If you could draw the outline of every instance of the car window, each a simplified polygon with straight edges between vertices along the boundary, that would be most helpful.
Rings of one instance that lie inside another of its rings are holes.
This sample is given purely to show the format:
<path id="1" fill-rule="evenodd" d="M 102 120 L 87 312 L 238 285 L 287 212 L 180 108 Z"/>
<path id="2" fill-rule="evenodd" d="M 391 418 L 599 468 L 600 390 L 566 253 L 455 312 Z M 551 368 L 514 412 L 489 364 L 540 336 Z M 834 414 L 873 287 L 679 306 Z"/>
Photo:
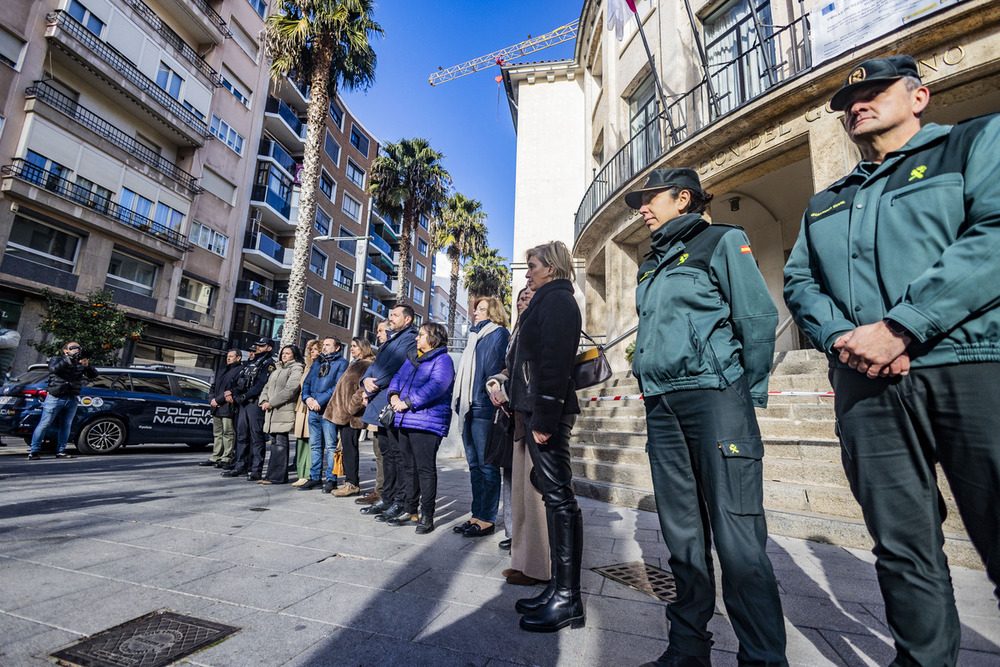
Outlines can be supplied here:
<path id="1" fill-rule="evenodd" d="M 181 396 L 185 398 L 208 400 L 209 384 L 184 377 L 174 377 L 178 384 Z"/>
<path id="2" fill-rule="evenodd" d="M 11 381 L 21 384 L 33 384 L 44 380 L 50 375 L 46 367 L 42 369 L 35 369 L 29 370 L 16 377 Z"/>
<path id="3" fill-rule="evenodd" d="M 147 375 L 133 373 L 132 377 L 133 391 L 141 393 L 169 395 L 172 393 L 170 387 L 169 378 L 165 376 Z"/>
<path id="4" fill-rule="evenodd" d="M 122 389 L 122 374 L 118 373 L 112 374 L 101 374 L 97 377 L 87 381 L 86 386 L 90 388 L 105 389 Z"/>

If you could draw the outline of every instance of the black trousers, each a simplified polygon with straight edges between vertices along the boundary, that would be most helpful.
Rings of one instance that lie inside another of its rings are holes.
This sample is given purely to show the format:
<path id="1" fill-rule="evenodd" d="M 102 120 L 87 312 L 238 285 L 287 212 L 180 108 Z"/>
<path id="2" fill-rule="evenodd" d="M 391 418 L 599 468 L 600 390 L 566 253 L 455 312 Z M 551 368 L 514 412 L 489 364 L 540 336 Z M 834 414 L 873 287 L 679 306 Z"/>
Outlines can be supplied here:
<path id="1" fill-rule="evenodd" d="M 715 609 L 715 580 L 710 541 L 713 537 L 722 572 L 723 596 L 739 645 L 737 657 L 740 664 L 785 665 L 785 628 L 776 580 L 766 550 L 767 531 L 762 502 L 762 466 L 763 446 L 746 379 L 722 390 L 692 390 L 645 397 L 648 436 L 647 447 L 660 526 L 670 554 L 669 563 L 675 579 L 678 598 L 667 607 L 670 646 L 692 656 L 709 656 L 712 634 L 706 629 Z"/>
<path id="2" fill-rule="evenodd" d="M 388 504 L 395 502 L 405 502 L 405 478 L 399 446 L 399 429 L 378 427 L 379 444 L 383 458 L 383 484 L 382 499 Z"/>
<path id="3" fill-rule="evenodd" d="M 897 652 L 893 665 L 955 665 L 958 656 L 960 628 L 947 562 L 942 549 L 945 507 L 937 484 L 935 462 L 943 469 L 968 532 L 995 587 L 1000 581 L 1000 505 L 996 502 L 1000 468 L 1000 363 L 970 364 L 914 369 L 906 377 L 870 380 L 853 369 L 831 369 L 830 378 L 836 395 L 835 406 L 844 468 L 875 544 L 876 570 Z"/>
<path id="4" fill-rule="evenodd" d="M 437 483 L 436 455 L 442 438 L 437 434 L 425 431 L 404 428 L 399 430 L 399 447 L 404 469 L 406 473 L 404 477 L 406 484 L 404 511 L 415 513 L 419 510 L 420 515 L 434 517 Z"/>
<path id="5" fill-rule="evenodd" d="M 359 440 L 360 430 L 354 428 L 349 425 L 339 426 L 340 439 L 342 451 L 344 474 L 347 482 L 356 486 L 360 486 L 359 471 Z"/>
<path id="6" fill-rule="evenodd" d="M 527 426 L 530 422 L 531 414 L 526 414 L 524 418 L 526 429 L 525 439 L 536 473 L 547 512 L 575 512 L 578 508 L 572 485 L 572 473 L 569 440 L 575 416 L 571 415 L 565 416 L 556 431 L 550 437 L 546 444 L 540 445 L 535 442 L 532 432 Z"/>
<path id="7" fill-rule="evenodd" d="M 235 465 L 237 470 L 249 470 L 260 473 L 263 469 L 265 454 L 265 435 L 263 431 L 264 415 L 259 405 L 254 400 L 247 404 L 240 407 L 236 428 L 237 442 L 236 446 Z"/>
<path id="8" fill-rule="evenodd" d="M 271 438 L 270 455 L 268 459 L 265 479 L 274 483 L 286 483 L 288 479 L 289 443 L 289 436 L 287 431 L 283 433 L 272 433 Z"/>

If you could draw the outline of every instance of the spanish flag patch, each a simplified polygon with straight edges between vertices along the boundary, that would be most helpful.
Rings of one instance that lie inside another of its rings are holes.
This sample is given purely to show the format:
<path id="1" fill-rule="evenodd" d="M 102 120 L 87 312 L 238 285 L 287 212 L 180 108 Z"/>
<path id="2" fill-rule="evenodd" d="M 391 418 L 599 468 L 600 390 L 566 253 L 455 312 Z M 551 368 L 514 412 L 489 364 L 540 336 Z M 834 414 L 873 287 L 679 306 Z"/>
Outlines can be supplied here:
<path id="1" fill-rule="evenodd" d="M 746 254 L 751 253 L 751 249 L 749 245 L 742 245 L 740 249 L 741 253 Z"/>

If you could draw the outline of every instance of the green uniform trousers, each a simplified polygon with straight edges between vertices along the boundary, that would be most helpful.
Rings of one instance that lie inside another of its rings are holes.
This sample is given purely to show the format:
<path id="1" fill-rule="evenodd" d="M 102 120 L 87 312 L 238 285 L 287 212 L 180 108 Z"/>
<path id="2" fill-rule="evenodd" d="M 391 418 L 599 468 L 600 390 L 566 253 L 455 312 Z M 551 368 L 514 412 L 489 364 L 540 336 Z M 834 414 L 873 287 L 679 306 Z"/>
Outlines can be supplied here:
<path id="1" fill-rule="evenodd" d="M 677 599 L 667 606 L 670 646 L 689 656 L 709 656 L 712 636 L 706 627 L 715 610 L 715 581 L 710 539 L 714 541 L 721 569 L 724 602 L 740 645 L 737 656 L 741 665 L 785 665 L 785 627 L 776 580 L 766 550 L 767 531 L 762 502 L 762 466 L 763 446 L 746 379 L 742 378 L 726 389 L 689 390 L 645 397 L 648 439 L 647 446 L 660 525 L 670 555 L 669 565 L 676 581 Z"/>
<path id="2" fill-rule="evenodd" d="M 905 377 L 872 380 L 852 369 L 834 368 L 830 373 L 845 471 L 875 543 L 876 569 L 889 625 L 896 643 L 897 656 L 892 665 L 956 665 L 961 630 L 946 558 L 942 550 L 945 507 L 937 485 L 935 462 L 941 463 L 972 542 L 984 560 L 988 575 L 996 587 L 1000 577 L 1000 505 L 997 501 L 1000 484 L 1000 363 L 978 363 L 914 369 Z"/>

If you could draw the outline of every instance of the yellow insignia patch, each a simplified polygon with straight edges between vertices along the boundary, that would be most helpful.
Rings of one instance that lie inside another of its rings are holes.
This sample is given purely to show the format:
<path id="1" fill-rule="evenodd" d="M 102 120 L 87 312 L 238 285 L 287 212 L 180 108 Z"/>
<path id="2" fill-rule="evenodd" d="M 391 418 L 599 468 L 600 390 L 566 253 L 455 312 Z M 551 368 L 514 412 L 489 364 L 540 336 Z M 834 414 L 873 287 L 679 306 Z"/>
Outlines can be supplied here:
<path id="1" fill-rule="evenodd" d="M 862 67 L 858 67 L 849 75 L 848 80 L 848 84 L 853 84 L 861 82 L 866 79 L 866 70 Z"/>
<path id="2" fill-rule="evenodd" d="M 683 253 L 678 260 L 678 264 L 682 264 L 688 259 L 689 255 L 688 253 Z"/>
<path id="3" fill-rule="evenodd" d="M 729 451 L 733 454 L 739 454 L 740 452 L 735 443 L 731 443 L 729 446 Z"/>
<path id="4" fill-rule="evenodd" d="M 911 172 L 909 181 L 918 180 L 923 178 L 927 168 L 925 164 L 915 168 Z"/>

